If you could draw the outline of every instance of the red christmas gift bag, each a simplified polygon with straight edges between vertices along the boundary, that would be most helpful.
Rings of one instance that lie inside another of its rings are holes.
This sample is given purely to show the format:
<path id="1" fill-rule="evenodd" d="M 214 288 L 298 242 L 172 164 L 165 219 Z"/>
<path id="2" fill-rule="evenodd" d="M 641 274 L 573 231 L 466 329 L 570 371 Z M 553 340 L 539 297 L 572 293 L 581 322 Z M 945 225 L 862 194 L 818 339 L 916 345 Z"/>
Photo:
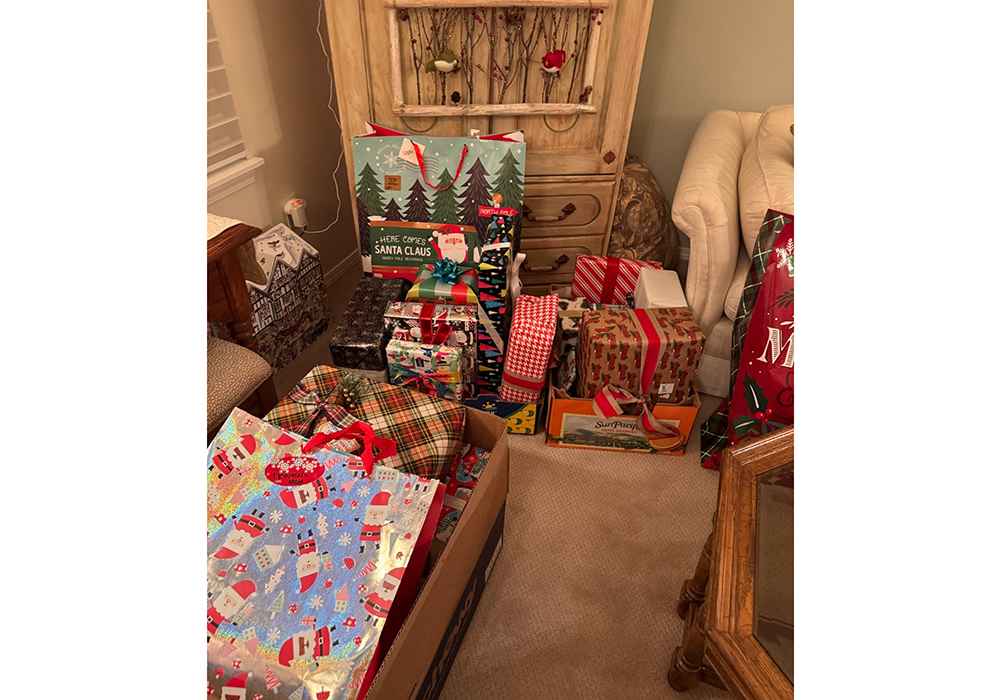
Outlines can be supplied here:
<path id="1" fill-rule="evenodd" d="M 502 401 L 528 403 L 534 403 L 539 400 L 549 366 L 557 322 L 559 297 L 555 294 L 542 297 L 520 295 L 516 302 L 510 330 L 499 396 Z"/>
<path id="2" fill-rule="evenodd" d="M 639 272 L 643 267 L 662 269 L 662 264 L 658 262 L 588 255 L 581 255 L 577 258 L 571 293 L 573 297 L 582 297 L 593 303 L 628 305 L 629 295 L 635 293 Z"/>
<path id="3" fill-rule="evenodd" d="M 775 241 L 747 330 L 729 413 L 729 444 L 734 445 L 746 439 L 769 433 L 794 423 L 794 254 L 793 222 L 788 221 Z"/>

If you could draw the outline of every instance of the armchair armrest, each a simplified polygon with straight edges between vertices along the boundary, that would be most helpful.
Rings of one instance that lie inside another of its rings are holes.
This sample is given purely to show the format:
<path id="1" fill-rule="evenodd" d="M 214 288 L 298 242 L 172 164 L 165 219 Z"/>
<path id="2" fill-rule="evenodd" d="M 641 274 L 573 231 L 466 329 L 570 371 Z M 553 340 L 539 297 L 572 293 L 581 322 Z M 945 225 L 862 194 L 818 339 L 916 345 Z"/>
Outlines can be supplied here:
<path id="1" fill-rule="evenodd" d="M 738 175 L 744 150 L 743 129 L 738 112 L 728 110 L 715 110 L 706 115 L 697 128 L 686 156 L 672 206 L 672 218 L 675 224 L 690 240 L 690 256 L 685 293 L 688 304 L 707 337 L 722 315 L 726 296 L 735 271 L 740 234 L 740 221 L 738 203 Z"/>

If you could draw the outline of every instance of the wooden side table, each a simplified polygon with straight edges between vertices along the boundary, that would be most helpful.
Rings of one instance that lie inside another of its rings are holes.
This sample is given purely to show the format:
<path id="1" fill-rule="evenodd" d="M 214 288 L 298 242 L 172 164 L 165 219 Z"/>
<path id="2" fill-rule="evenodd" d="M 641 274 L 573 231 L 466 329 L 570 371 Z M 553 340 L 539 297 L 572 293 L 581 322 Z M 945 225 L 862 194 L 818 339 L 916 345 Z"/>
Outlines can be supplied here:
<path id="1" fill-rule="evenodd" d="M 722 460 L 718 505 L 712 533 L 703 548 L 693 577 L 684 583 L 677 611 L 686 620 L 682 643 L 675 650 L 667 681 L 675 689 L 682 692 L 704 682 L 726 689 L 740 700 L 789 700 L 793 699 L 792 612 L 792 540 L 794 441 L 793 426 L 727 450 Z"/>

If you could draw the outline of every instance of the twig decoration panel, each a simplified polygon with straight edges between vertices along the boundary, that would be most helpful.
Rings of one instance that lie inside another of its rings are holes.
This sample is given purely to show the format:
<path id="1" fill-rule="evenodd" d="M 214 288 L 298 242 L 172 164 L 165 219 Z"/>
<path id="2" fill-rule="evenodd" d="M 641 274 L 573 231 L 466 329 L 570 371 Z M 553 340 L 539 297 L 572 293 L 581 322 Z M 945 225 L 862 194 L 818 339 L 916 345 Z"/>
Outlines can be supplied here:
<path id="1" fill-rule="evenodd" d="M 594 102 L 594 80 L 601 29 L 610 0 L 537 0 L 516 6 L 487 0 L 476 3 L 429 0 L 385 0 L 388 19 L 394 114 L 399 116 L 566 115 L 598 112 L 598 107 Z"/>

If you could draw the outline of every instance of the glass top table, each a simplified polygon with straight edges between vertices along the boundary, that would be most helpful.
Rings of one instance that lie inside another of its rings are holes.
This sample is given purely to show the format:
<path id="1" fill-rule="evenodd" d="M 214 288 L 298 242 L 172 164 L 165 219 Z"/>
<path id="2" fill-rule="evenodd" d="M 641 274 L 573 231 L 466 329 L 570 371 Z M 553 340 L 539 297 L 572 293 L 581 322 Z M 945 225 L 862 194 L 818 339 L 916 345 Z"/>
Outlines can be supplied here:
<path id="1" fill-rule="evenodd" d="M 757 475 L 757 513 L 753 634 L 789 681 L 794 682 L 793 625 L 794 599 L 793 591 L 794 577 L 794 527 L 793 488 L 794 462 Z"/>

